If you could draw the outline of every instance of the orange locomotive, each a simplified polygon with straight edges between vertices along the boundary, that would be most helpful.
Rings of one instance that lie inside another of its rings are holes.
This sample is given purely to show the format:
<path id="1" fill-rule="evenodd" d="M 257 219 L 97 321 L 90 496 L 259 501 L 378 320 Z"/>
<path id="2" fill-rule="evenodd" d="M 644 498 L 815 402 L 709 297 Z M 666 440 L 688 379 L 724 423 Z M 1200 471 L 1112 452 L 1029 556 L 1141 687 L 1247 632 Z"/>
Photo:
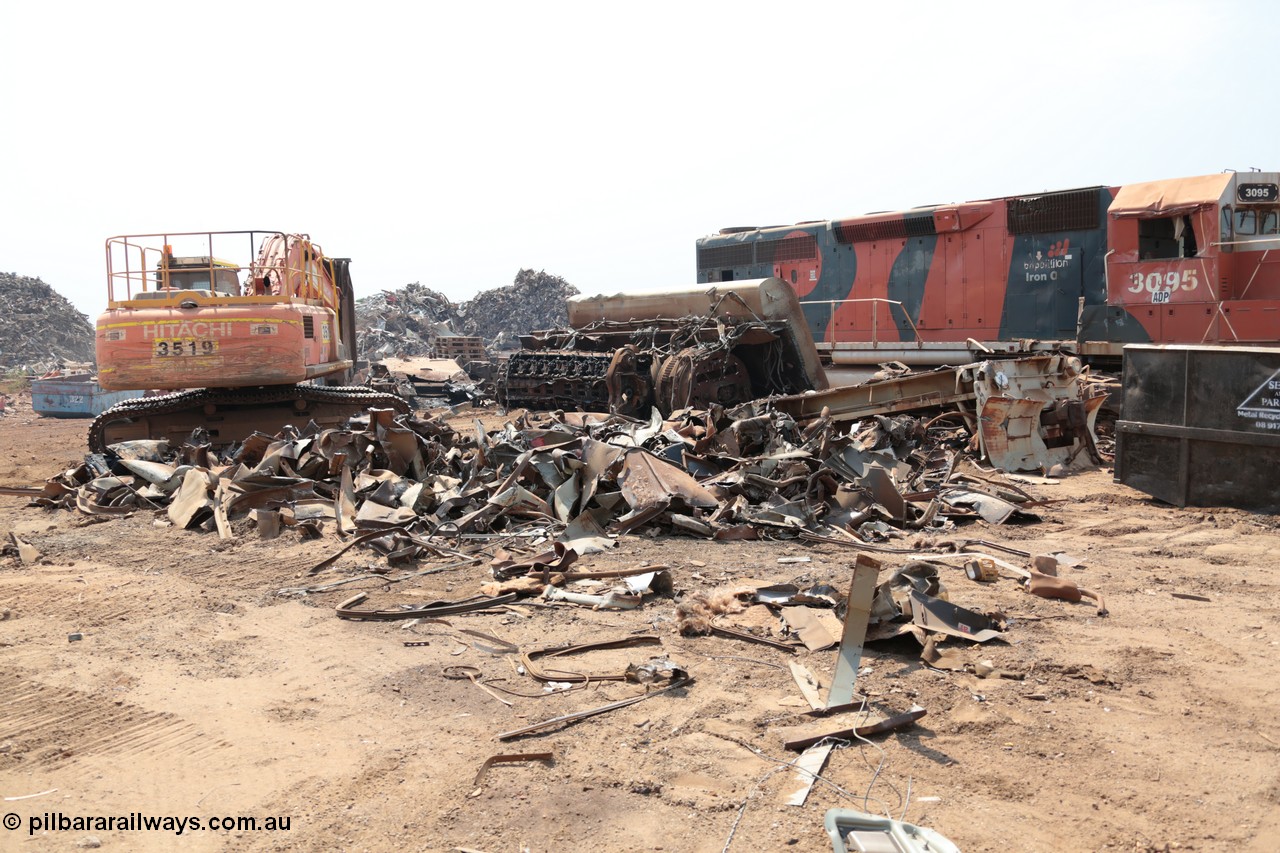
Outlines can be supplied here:
<path id="1" fill-rule="evenodd" d="M 1066 349 L 1100 364 L 1119 364 L 1125 343 L 1245 344 L 1274 346 L 1280 338 L 1280 172 L 1229 173 L 1004 197 L 768 228 L 731 228 L 697 241 L 697 281 L 716 284 L 765 276 L 784 278 L 794 286 L 820 352 L 836 364 L 863 365 L 894 359 L 917 365 L 960 363 L 992 353 Z"/>
<path id="2" fill-rule="evenodd" d="M 348 258 L 328 258 L 306 235 L 251 231 L 122 236 L 106 241 L 109 307 L 97 320 L 95 341 L 100 385 L 106 390 L 176 390 L 180 393 L 127 401 L 103 413 L 90 428 L 90 448 L 99 453 L 110 443 L 139 438 L 185 440 L 195 428 L 206 428 L 214 445 L 230 444 L 258 431 L 274 434 L 287 424 L 336 425 L 372 406 L 409 411 L 403 399 L 364 388 L 323 385 L 326 379 L 349 381 L 355 358 L 355 314 Z M 251 259 L 247 265 L 218 257 L 226 253 Z"/>

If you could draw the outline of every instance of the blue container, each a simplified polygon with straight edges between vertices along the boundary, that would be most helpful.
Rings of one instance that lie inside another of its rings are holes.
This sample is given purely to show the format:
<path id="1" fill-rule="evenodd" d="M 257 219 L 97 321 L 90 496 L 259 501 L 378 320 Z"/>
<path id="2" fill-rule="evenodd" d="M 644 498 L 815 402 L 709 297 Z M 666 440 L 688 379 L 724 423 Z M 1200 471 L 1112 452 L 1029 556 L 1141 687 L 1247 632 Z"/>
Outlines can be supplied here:
<path id="1" fill-rule="evenodd" d="M 45 417 L 66 418 L 94 418 L 118 402 L 143 396 L 144 391 L 122 391 L 112 392 L 104 391 L 92 376 L 77 376 L 36 380 L 32 382 L 32 405 L 35 412 Z"/>

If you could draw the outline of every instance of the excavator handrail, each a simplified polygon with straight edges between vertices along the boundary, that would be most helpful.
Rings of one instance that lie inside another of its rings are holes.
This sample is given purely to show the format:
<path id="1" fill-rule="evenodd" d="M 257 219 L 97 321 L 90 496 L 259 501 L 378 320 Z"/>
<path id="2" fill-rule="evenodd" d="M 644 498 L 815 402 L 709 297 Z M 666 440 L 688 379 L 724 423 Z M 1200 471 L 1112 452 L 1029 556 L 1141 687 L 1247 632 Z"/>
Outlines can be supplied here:
<path id="1" fill-rule="evenodd" d="M 209 294 L 221 299 L 236 299 L 243 296 L 279 297 L 271 301 L 318 301 L 337 310 L 336 294 L 327 300 L 323 251 L 312 242 L 308 234 L 295 234 L 274 230 L 208 231 L 120 235 L 105 240 L 108 300 L 111 305 L 134 301 L 137 294 L 171 290 L 182 292 L 188 289 L 171 287 L 171 262 L 179 257 L 199 259 L 205 266 L 182 265 L 180 272 L 208 272 Z M 228 248 L 237 254 L 231 238 L 248 238 L 248 262 L 226 261 L 219 257 Z M 204 249 L 199 254 L 175 256 L 172 246 L 185 238 L 202 238 Z M 234 275 L 236 293 L 229 293 L 218 290 L 217 281 L 228 274 Z M 270 257 L 263 257 L 264 248 L 278 239 L 280 249 Z M 250 272 L 249 281 L 240 282 L 240 273 Z M 117 288 L 123 284 L 124 299 L 117 298 Z M 290 257 L 296 254 L 301 260 L 291 262 Z M 160 246 L 146 244 L 159 240 Z"/>

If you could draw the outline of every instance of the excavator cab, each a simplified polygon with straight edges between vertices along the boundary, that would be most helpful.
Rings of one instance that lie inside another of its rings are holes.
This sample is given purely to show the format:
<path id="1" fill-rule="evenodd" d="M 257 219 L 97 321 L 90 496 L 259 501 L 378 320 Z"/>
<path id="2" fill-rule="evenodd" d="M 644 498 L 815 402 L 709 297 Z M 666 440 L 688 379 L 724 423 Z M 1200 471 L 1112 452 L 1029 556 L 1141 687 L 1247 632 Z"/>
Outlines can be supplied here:
<path id="1" fill-rule="evenodd" d="M 175 289 L 186 290 L 201 290 L 231 296 L 240 295 L 239 266 L 233 262 L 205 256 L 189 256 L 175 257 L 171 254 L 166 254 L 165 258 L 156 268 L 156 292 Z"/>

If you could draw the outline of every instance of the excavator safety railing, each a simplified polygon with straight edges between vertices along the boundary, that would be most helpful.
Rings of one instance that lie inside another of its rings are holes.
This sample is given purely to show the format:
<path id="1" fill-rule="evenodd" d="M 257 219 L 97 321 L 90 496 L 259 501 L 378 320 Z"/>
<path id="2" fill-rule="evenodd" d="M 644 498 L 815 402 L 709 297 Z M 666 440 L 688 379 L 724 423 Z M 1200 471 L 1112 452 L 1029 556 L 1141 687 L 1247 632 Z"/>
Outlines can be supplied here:
<path id="1" fill-rule="evenodd" d="M 871 337 L 870 343 L 874 346 L 880 346 L 879 316 L 881 303 L 887 305 L 891 328 L 895 331 L 895 338 L 885 343 L 892 343 L 898 346 L 905 344 L 913 344 L 918 348 L 923 347 L 923 342 L 915 325 L 902 302 L 890 299 L 870 297 L 840 300 L 801 300 L 802 307 L 813 305 L 832 305 L 830 316 L 832 321 L 843 306 L 864 303 L 871 303 L 872 319 L 870 331 Z M 905 341 L 901 339 L 902 326 L 898 325 L 898 320 L 903 320 L 910 329 L 913 340 Z M 833 323 L 833 333 L 830 339 L 832 343 L 839 343 L 854 339 L 842 338 L 835 329 Z M 897 306 L 901 313 L 895 318 L 892 306 Z"/>
<path id="2" fill-rule="evenodd" d="M 327 302 L 319 264 L 283 264 L 270 267 L 279 279 L 292 284 L 278 292 L 264 292 L 254 281 L 266 271 L 257 269 L 261 248 L 275 237 L 287 242 L 289 235 L 275 231 L 225 231 L 221 232 L 181 232 L 166 234 L 128 235 L 109 238 L 105 245 L 108 277 L 108 298 L 111 303 L 170 295 L 186 290 L 203 290 L 226 297 L 267 296 L 279 301 L 319 299 Z M 304 259 L 313 260 L 320 256 L 307 235 L 292 235 L 305 241 Z M 227 256 L 243 259 L 247 248 L 248 261 L 222 259 Z M 159 240 L 159 246 L 147 244 Z"/>

